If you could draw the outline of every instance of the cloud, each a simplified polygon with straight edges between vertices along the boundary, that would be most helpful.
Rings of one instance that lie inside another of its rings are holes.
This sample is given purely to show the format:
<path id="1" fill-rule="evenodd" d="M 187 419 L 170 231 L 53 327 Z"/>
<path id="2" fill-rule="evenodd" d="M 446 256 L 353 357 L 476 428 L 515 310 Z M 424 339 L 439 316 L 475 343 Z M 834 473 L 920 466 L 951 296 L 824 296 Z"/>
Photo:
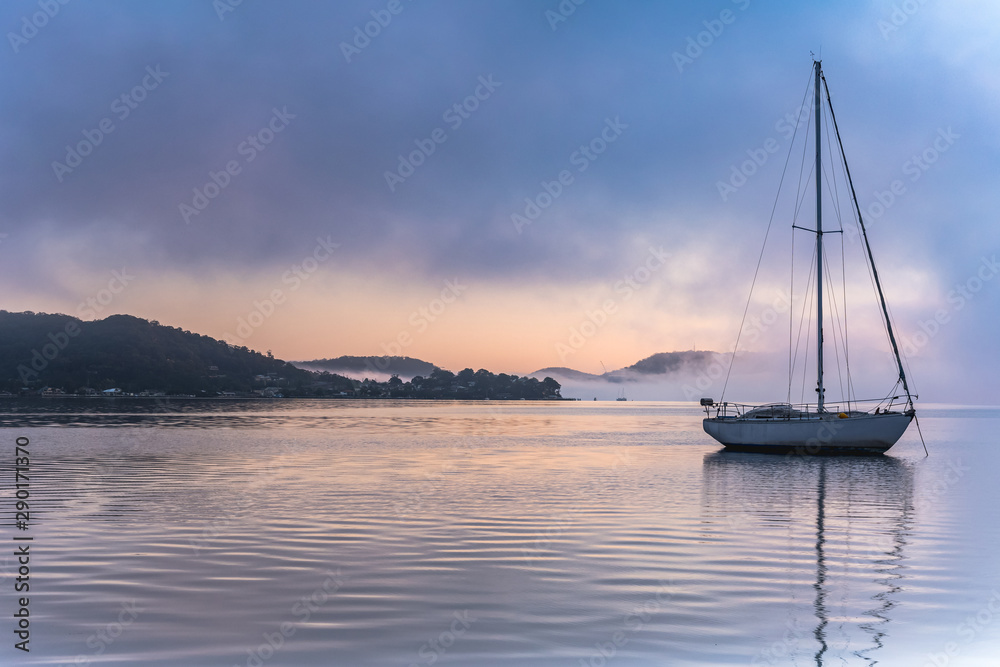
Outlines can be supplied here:
<path id="1" fill-rule="evenodd" d="M 248 304 L 272 275 L 300 259 L 317 237 L 329 235 L 342 246 L 337 274 L 364 284 L 368 301 L 345 301 L 379 322 L 407 316 L 409 288 L 433 292 L 443 280 L 458 276 L 482 286 L 545 349 L 580 315 L 561 301 L 582 303 L 629 270 L 648 243 L 663 244 L 676 258 L 643 299 L 649 314 L 629 316 L 608 332 L 624 363 L 695 337 L 720 350 L 734 329 L 788 147 L 776 125 L 801 103 L 812 51 L 820 44 L 863 207 L 899 178 L 908 188 L 871 230 L 887 281 L 901 329 L 912 330 L 933 313 L 928 305 L 973 271 L 982 251 L 1000 246 L 993 179 L 997 162 L 996 8 L 967 1 L 962 12 L 929 3 L 885 39 L 879 27 L 894 3 L 770 6 L 739 2 L 710 9 L 698 4 L 583 4 L 553 31 L 544 3 L 410 3 L 347 61 L 342 45 L 373 19 L 371 3 L 243 3 L 220 19 L 210 3 L 195 0 L 147 6 L 107 2 L 66 5 L 25 44 L 4 54 L 0 111 L 0 193 L 6 205 L 0 215 L 0 278 L 17 288 L 14 300 L 68 310 L 112 269 L 128 266 L 150 281 L 170 286 L 142 311 L 171 310 L 195 331 L 216 326 L 202 309 L 173 310 L 184 294 L 212 293 L 221 302 Z M 946 334 L 955 349 L 966 350 L 979 329 L 995 327 L 995 292 L 985 291 Z M 780 150 L 724 202 L 717 185 L 770 138 L 780 139 Z M 950 126 L 962 138 L 916 181 L 906 180 L 905 164 Z M 674 58 L 725 9 L 736 17 L 679 73 Z M 574 178 L 520 234 L 512 221 L 565 170 Z M 106 118 L 114 126 L 62 180 L 52 165 L 96 133 Z M 445 136 L 393 190 L 385 178 L 438 130 Z M 231 162 L 240 168 L 198 214 L 185 219 L 180 207 L 220 180 Z M 606 129 L 609 118 L 628 126 L 593 159 L 573 160 Z M 309 320 L 291 308 L 282 318 L 288 337 L 271 343 L 301 349 L 291 341 Z M 32 4 L 0 7 L 0 26 L 17 31 Z M 277 108 L 295 116 L 281 132 L 266 133 Z M 169 74 L 138 96 L 150 67 Z M 240 149 L 253 137 L 270 140 L 252 155 Z M 371 349 L 317 351 L 316 356 L 376 353 Z M 965 355 L 932 347 L 921 354 Z M 378 341 L 385 326 L 363 329 Z M 485 96 L 483 79 L 497 82 Z"/>

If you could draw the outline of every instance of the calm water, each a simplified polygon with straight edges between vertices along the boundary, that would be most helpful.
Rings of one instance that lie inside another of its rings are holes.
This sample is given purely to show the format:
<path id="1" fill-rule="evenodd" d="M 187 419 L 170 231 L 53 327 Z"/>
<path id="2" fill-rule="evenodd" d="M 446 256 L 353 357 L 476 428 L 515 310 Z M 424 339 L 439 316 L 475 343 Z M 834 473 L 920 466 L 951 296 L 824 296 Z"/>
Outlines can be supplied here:
<path id="1" fill-rule="evenodd" d="M 999 409 L 923 409 L 921 423 L 932 456 L 925 458 L 913 427 L 886 457 L 810 459 L 722 452 L 703 432 L 696 406 L 662 403 L 163 402 L 85 400 L 17 403 L 0 403 L 4 437 L 3 459 L 2 664 L 263 665 L 986 665 L 1000 665 Z M 28 436 L 32 453 L 31 654 L 13 650 L 13 547 L 11 467 L 15 436 Z"/>

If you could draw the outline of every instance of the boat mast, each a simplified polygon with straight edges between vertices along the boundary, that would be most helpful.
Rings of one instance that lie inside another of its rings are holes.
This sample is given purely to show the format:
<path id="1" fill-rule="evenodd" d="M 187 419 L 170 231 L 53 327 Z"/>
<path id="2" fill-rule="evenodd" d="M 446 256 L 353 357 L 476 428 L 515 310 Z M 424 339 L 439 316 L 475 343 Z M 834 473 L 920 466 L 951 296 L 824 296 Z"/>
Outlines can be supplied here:
<path id="1" fill-rule="evenodd" d="M 824 76 L 823 80 L 826 91 L 827 100 L 844 165 L 846 174 L 866 251 L 877 291 L 888 335 L 897 366 L 900 381 L 907 396 L 908 405 L 912 410 L 913 404 L 913 398 L 910 392 L 897 342 L 893 330 L 881 283 L 867 235 L 866 229 L 847 162 L 828 87 Z"/>
<path id="2" fill-rule="evenodd" d="M 821 116 L 821 61 L 814 61 L 815 77 L 815 96 L 816 156 L 815 174 L 816 184 L 816 243 L 817 263 L 817 317 L 818 353 L 817 370 L 818 376 L 817 389 L 818 399 L 817 412 L 824 412 L 823 363 L 823 291 L 822 287 L 823 269 L 823 254 L 822 241 L 823 237 L 822 220 L 822 175 L 821 152 L 821 134 L 820 130 Z"/>

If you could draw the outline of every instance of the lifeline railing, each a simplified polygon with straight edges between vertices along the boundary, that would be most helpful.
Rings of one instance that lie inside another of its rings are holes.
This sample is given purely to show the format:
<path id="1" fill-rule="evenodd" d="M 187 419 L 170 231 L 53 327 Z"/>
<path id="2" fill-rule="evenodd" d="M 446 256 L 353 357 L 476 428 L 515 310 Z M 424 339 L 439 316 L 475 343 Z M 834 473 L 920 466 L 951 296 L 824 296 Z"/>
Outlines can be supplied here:
<path id="1" fill-rule="evenodd" d="M 808 420 L 817 418 L 819 414 L 816 409 L 817 403 L 792 404 L 788 403 L 754 404 L 737 403 L 726 401 L 718 404 L 712 398 L 702 398 L 700 403 L 710 417 L 710 409 L 715 408 L 716 418 L 732 419 L 743 418 L 748 416 L 766 419 Z M 825 403 L 823 414 L 855 414 L 859 413 L 874 414 L 891 412 L 894 404 L 906 396 L 893 396 L 875 399 L 861 399 L 842 402 L 848 406 L 845 411 L 838 403 Z M 869 409 L 858 409 L 861 404 L 869 405 Z M 905 401 L 902 406 L 907 406 Z"/>

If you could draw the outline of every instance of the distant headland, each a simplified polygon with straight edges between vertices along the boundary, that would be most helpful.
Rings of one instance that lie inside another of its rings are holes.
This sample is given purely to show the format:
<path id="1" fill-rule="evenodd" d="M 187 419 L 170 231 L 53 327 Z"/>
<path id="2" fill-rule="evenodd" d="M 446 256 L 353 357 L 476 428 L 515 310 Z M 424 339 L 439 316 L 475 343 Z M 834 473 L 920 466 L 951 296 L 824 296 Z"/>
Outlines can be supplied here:
<path id="1" fill-rule="evenodd" d="M 0 394 L 8 396 L 201 397 L 289 397 L 544 400 L 561 400 L 560 385 L 555 379 L 512 375 L 468 368 L 456 374 L 420 360 L 406 357 L 349 357 L 292 363 L 217 339 L 129 315 L 113 315 L 101 320 L 86 321 L 64 314 L 0 311 Z M 362 379 L 331 372 L 338 369 Z"/>

